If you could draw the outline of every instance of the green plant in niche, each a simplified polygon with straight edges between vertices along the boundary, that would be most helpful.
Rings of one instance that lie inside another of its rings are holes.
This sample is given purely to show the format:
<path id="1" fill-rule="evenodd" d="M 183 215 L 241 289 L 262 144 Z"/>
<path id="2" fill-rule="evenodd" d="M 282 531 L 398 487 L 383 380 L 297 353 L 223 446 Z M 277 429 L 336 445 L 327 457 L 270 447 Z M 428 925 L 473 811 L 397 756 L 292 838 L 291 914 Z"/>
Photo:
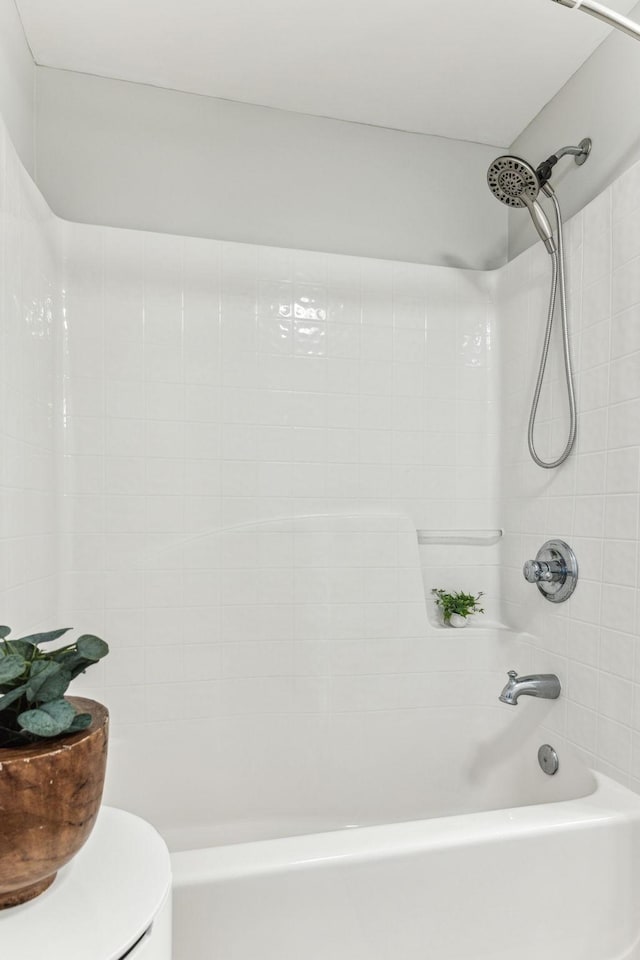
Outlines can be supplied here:
<path id="1" fill-rule="evenodd" d="M 57 640 L 72 628 L 64 628 L 9 640 L 10 627 L 0 625 L 0 747 L 14 746 L 85 730 L 91 723 L 91 715 L 77 712 L 75 707 L 63 696 L 72 680 L 109 653 L 108 644 L 94 635 L 84 634 L 71 644 L 46 651 L 39 646 Z"/>
<path id="2" fill-rule="evenodd" d="M 479 604 L 480 599 L 485 595 L 482 591 L 475 595 L 459 592 L 449 593 L 440 588 L 433 588 L 431 592 L 435 598 L 436 605 L 441 608 L 443 615 L 444 622 L 448 624 L 453 613 L 465 618 L 475 613 L 484 613 L 484 609 Z"/>

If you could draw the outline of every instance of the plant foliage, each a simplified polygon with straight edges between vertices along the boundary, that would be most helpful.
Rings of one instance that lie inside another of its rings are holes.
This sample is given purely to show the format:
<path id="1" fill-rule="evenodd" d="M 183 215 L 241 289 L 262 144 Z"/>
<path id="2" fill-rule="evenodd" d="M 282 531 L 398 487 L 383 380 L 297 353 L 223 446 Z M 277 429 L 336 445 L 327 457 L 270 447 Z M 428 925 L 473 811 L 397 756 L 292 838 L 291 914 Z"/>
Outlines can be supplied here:
<path id="1" fill-rule="evenodd" d="M 475 595 L 459 592 L 449 593 L 440 588 L 433 588 L 431 591 L 435 598 L 436 605 L 440 607 L 443 613 L 443 618 L 445 623 L 449 623 L 452 614 L 459 614 L 465 618 L 474 613 L 484 613 L 484 609 L 479 604 L 480 599 L 484 594 L 482 591 Z"/>
<path id="2" fill-rule="evenodd" d="M 98 637 L 86 634 L 79 637 L 73 643 L 44 651 L 39 646 L 59 639 L 72 628 L 64 628 L 9 640 L 11 628 L 0 625 L 0 747 L 14 746 L 84 730 L 91 724 L 91 715 L 77 712 L 75 708 L 64 696 L 72 680 L 109 653 L 108 645 Z"/>

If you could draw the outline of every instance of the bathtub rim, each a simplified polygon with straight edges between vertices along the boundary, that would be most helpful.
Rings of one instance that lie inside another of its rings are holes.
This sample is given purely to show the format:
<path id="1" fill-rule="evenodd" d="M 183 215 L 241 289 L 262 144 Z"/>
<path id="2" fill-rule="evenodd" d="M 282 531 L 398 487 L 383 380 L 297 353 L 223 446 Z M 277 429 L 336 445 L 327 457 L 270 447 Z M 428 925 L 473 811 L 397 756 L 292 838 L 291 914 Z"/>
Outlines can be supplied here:
<path id="1" fill-rule="evenodd" d="M 341 859 L 353 863 L 363 863 L 450 847 L 474 845 L 544 832 L 580 829 L 590 824 L 602 824 L 617 820 L 640 821 L 640 795 L 600 773 L 591 770 L 596 784 L 594 792 L 582 798 L 428 819 L 369 826 L 181 851 L 171 853 L 174 888 L 276 873 L 334 864 Z"/>

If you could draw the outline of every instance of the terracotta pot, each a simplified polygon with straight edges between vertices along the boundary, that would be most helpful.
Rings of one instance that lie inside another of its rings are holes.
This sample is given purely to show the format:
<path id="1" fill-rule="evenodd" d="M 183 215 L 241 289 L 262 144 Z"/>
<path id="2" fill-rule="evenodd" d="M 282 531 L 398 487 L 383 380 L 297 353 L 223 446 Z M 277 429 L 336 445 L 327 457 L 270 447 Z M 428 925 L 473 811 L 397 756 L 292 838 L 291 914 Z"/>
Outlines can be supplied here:
<path id="1" fill-rule="evenodd" d="M 85 731 L 20 747 L 0 748 L 0 909 L 21 904 L 39 895 L 51 885 L 58 870 L 76 854 L 91 834 L 101 802 L 106 765 L 108 734 L 108 710 L 93 700 L 69 697 L 79 712 L 92 714 L 93 722 Z"/>

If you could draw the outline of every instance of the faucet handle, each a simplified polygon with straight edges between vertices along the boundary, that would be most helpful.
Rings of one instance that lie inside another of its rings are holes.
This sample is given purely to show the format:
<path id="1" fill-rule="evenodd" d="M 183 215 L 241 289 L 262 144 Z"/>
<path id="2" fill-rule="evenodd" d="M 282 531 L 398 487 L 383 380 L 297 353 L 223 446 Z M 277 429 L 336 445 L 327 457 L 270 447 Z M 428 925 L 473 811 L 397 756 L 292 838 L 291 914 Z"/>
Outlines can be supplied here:
<path id="1" fill-rule="evenodd" d="M 566 575 L 566 567 L 559 561 L 552 560 L 550 561 L 539 560 L 528 560 L 524 563 L 523 570 L 523 574 L 526 580 L 531 583 L 548 582 L 558 582 L 564 579 Z"/>
<path id="2" fill-rule="evenodd" d="M 516 679 L 518 675 L 517 671 L 513 670 L 509 670 L 507 674 L 511 680 L 515 680 Z"/>
<path id="3" fill-rule="evenodd" d="M 540 580 L 541 574 L 540 563 L 536 560 L 528 560 L 524 563 L 523 570 L 523 574 L 526 580 L 531 583 L 536 583 Z"/>

